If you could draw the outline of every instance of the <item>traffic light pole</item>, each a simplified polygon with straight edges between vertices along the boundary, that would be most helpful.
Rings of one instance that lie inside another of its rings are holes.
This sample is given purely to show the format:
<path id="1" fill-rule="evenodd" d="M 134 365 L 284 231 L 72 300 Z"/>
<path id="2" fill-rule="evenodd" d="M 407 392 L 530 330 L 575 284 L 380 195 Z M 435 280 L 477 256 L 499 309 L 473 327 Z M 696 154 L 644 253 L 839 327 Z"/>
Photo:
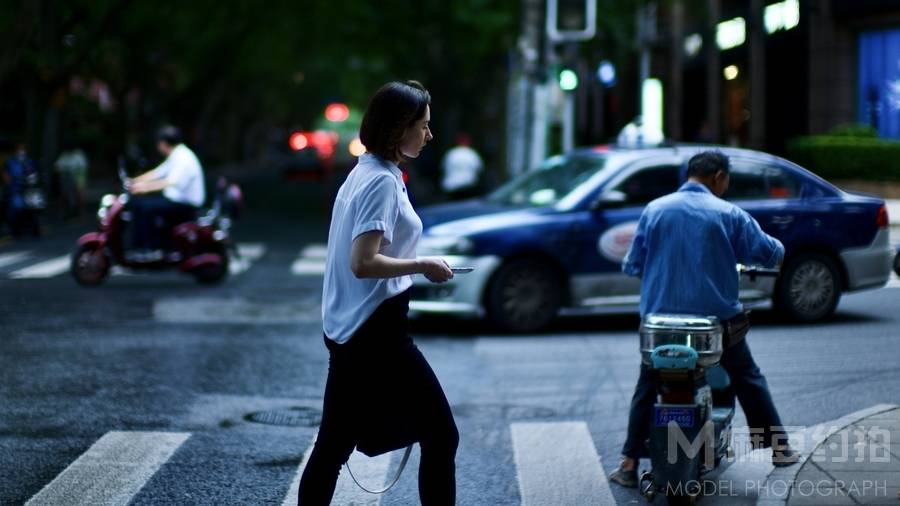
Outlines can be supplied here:
<path id="1" fill-rule="evenodd" d="M 571 0 L 567 1 L 567 7 L 575 7 L 575 18 L 583 17 L 583 25 L 581 30 L 573 30 L 568 27 L 568 18 L 573 12 L 560 13 L 560 2 L 566 0 L 547 0 L 546 25 L 547 42 L 546 47 L 548 68 L 556 68 L 557 59 L 556 54 L 556 45 L 591 40 L 596 35 L 597 5 L 596 0 Z M 562 87 L 557 79 L 552 80 L 562 90 L 563 96 L 561 144 L 563 153 L 571 152 L 575 146 L 575 98 L 574 91 L 577 86 L 577 74 L 575 74 L 575 85 Z M 560 21 L 564 26 L 560 27 Z"/>

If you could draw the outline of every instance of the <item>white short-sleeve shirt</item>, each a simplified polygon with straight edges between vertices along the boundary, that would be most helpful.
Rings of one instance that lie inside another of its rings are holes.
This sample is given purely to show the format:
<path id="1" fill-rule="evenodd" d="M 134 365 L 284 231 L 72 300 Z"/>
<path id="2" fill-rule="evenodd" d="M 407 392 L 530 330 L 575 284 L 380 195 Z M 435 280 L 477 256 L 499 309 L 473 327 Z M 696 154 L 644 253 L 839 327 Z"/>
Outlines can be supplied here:
<path id="1" fill-rule="evenodd" d="M 185 144 L 178 144 L 162 164 L 154 170 L 154 177 L 167 180 L 168 185 L 163 190 L 163 195 L 171 201 L 201 207 L 205 199 L 205 186 L 203 173 L 201 165 L 195 154 Z"/>
<path id="2" fill-rule="evenodd" d="M 412 286 L 411 276 L 358 279 L 351 270 L 351 252 L 353 240 L 362 233 L 378 230 L 384 233 L 379 253 L 389 257 L 404 259 L 414 259 L 423 224 L 410 203 L 400 169 L 396 165 L 366 152 L 362 156 L 339 190 L 334 205 L 330 227 L 323 290 L 322 315 L 325 335 L 338 343 L 346 343 L 383 301 L 401 293 Z"/>

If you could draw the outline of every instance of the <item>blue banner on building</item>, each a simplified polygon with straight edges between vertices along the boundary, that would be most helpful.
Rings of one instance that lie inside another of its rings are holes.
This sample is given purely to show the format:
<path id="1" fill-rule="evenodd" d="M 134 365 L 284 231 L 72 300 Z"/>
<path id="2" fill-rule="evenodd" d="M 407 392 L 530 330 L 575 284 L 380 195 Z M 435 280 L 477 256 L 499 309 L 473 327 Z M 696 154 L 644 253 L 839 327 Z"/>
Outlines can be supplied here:
<path id="1" fill-rule="evenodd" d="M 880 136 L 900 139 L 900 29 L 865 32 L 860 35 L 859 56 L 858 118 L 860 122 L 870 125 L 876 128 Z"/>

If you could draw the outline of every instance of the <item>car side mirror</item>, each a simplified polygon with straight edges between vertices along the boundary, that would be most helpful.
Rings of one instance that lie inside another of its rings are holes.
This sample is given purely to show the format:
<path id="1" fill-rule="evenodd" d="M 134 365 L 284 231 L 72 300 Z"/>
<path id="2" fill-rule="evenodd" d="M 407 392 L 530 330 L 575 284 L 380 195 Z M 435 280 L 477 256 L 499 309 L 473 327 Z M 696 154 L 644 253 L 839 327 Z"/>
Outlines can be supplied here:
<path id="1" fill-rule="evenodd" d="M 591 203 L 591 210 L 598 210 L 619 207 L 627 202 L 627 195 L 620 191 L 614 190 L 610 190 L 602 193 Z"/>

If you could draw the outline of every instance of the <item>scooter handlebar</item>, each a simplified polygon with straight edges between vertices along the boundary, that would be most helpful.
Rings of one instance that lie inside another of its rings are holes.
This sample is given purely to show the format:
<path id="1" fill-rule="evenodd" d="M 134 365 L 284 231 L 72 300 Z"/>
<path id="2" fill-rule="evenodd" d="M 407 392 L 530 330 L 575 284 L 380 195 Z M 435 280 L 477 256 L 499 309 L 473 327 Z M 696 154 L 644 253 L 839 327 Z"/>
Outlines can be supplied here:
<path id="1" fill-rule="evenodd" d="M 738 264 L 738 270 L 741 275 L 749 276 L 754 282 L 757 277 L 770 277 L 777 278 L 780 274 L 780 269 L 776 268 L 767 268 L 759 266 L 747 266 Z"/>

